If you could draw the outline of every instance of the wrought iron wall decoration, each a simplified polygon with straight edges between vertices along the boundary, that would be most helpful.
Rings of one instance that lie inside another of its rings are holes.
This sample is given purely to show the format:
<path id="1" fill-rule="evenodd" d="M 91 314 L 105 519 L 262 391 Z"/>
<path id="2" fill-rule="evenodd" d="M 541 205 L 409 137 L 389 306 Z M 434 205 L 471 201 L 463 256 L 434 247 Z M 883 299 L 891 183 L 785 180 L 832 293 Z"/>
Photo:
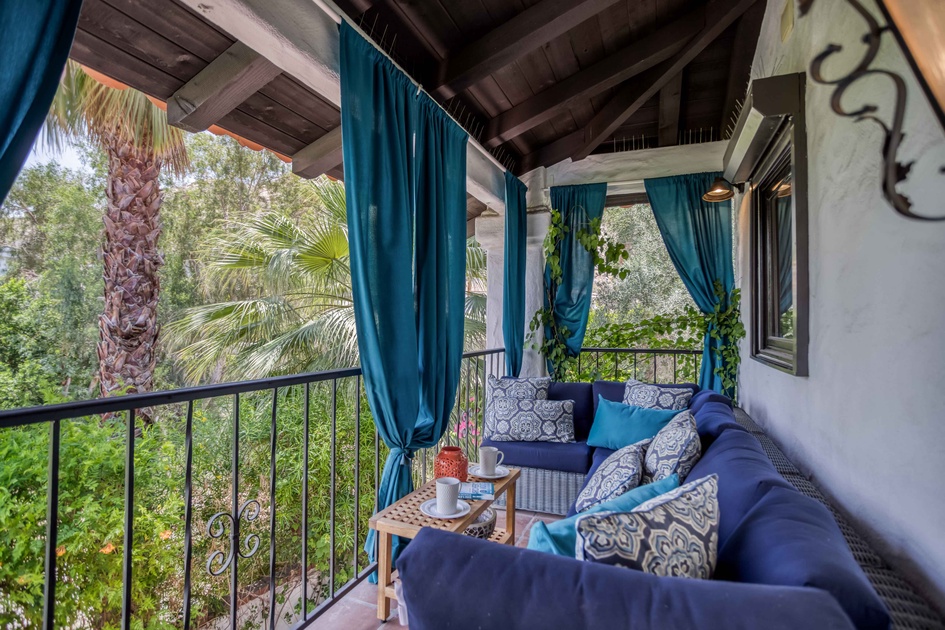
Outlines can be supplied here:
<path id="1" fill-rule="evenodd" d="M 219 576 L 229 567 L 233 560 L 235 554 L 244 559 L 252 557 L 260 547 L 260 537 L 256 534 L 250 534 L 241 543 L 239 539 L 239 529 L 240 521 L 252 522 L 260 515 L 261 507 L 257 500 L 249 500 L 242 504 L 235 515 L 225 512 L 216 513 L 208 520 L 206 531 L 211 538 L 216 539 L 223 537 L 228 528 L 230 533 L 229 550 L 225 553 L 220 550 L 213 551 L 207 559 L 206 568 L 207 572 L 214 576 Z M 225 521 L 229 521 L 229 527 L 226 526 Z M 218 566 L 213 568 L 215 561 Z"/>
<path id="2" fill-rule="evenodd" d="M 890 25 L 882 26 L 858 0 L 846 0 L 867 23 L 868 32 L 862 37 L 867 49 L 857 65 L 845 76 L 832 80 L 827 79 L 822 72 L 824 62 L 842 50 L 842 46 L 832 43 L 811 62 L 811 77 L 818 83 L 835 86 L 831 99 L 831 108 L 840 116 L 854 118 L 856 122 L 867 120 L 873 121 L 881 127 L 885 135 L 883 146 L 883 195 L 896 211 L 909 218 L 928 221 L 945 221 L 945 216 L 929 216 L 914 212 L 909 198 L 897 189 L 898 184 L 907 179 L 914 162 L 903 163 L 898 160 L 898 152 L 904 137 L 903 126 L 907 95 L 906 83 L 900 75 L 891 71 L 871 67 L 879 51 L 882 35 L 890 30 Z M 861 79 L 870 75 L 887 77 L 893 84 L 895 91 L 895 104 L 889 125 L 877 115 L 878 105 L 866 104 L 855 110 L 848 110 L 842 106 L 842 96 L 850 86 Z M 799 0 L 802 15 L 807 15 L 815 0 Z M 945 174 L 945 166 L 940 171 Z"/>

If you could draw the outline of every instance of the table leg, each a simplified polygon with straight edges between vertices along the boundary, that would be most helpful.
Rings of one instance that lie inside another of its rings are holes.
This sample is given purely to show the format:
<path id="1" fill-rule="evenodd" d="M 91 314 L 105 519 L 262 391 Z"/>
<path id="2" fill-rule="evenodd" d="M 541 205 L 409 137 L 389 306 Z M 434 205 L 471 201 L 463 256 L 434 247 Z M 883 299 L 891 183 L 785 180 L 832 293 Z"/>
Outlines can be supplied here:
<path id="1" fill-rule="evenodd" d="M 509 544 L 514 546 L 516 542 L 516 488 L 517 482 L 512 482 L 506 490 L 506 520 L 507 528 L 510 534 Z"/>
<path id="2" fill-rule="evenodd" d="M 377 533 L 379 544 L 377 557 L 378 559 L 378 586 L 377 615 L 379 620 L 386 621 L 390 614 L 390 601 L 386 594 L 386 588 L 391 584 L 392 566 L 392 534 L 378 531 Z"/>

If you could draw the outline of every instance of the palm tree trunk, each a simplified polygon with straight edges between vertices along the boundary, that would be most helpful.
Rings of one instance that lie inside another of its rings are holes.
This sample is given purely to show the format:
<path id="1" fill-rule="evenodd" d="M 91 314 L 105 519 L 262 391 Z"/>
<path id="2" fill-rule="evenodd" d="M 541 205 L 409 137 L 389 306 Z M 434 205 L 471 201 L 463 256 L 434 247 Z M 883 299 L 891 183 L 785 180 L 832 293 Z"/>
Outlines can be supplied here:
<path id="1" fill-rule="evenodd" d="M 160 289 L 159 270 L 164 261 L 157 248 L 161 230 L 159 213 L 163 196 L 158 182 L 162 162 L 155 157 L 154 151 L 120 139 L 119 133 L 104 137 L 103 143 L 108 157 L 107 210 L 104 218 L 103 273 L 105 306 L 99 321 L 100 340 L 98 347 L 100 391 L 102 396 L 152 391 L 156 358 L 155 353 L 158 336 L 157 311 Z M 151 422 L 150 410 L 141 409 L 141 415 L 145 425 Z"/>

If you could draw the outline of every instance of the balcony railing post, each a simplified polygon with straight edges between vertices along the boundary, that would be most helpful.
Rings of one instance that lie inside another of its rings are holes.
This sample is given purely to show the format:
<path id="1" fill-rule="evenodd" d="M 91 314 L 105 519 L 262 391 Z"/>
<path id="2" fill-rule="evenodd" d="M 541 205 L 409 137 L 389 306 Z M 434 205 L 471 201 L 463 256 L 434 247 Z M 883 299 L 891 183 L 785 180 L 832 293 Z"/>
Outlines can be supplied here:
<path id="1" fill-rule="evenodd" d="M 192 537 L 192 514 L 193 494 L 192 490 L 193 476 L 192 472 L 193 466 L 193 401 L 188 401 L 185 429 L 185 486 L 184 490 L 185 498 L 184 571 L 183 622 L 184 630 L 189 630 L 191 621 L 192 567 L 192 554 L 193 550 Z"/>
<path id="2" fill-rule="evenodd" d="M 49 449 L 48 458 L 48 474 L 46 524 L 43 626 L 45 630 L 53 630 L 55 625 L 57 566 L 58 514 L 61 424 L 61 420 L 55 420 L 50 425 Z"/>
<path id="3" fill-rule="evenodd" d="M 329 597 L 333 598 L 335 593 L 335 569 L 336 560 L 335 537 L 336 491 L 336 446 L 337 424 L 337 379 L 333 379 L 331 393 L 331 423 L 330 446 L 330 510 L 329 533 L 330 544 L 329 555 Z"/>
<path id="4" fill-rule="evenodd" d="M 360 402 L 360 376 L 356 376 L 355 385 L 355 432 L 354 455 L 355 464 L 354 475 L 354 501 L 355 499 L 354 522 L 353 561 L 354 575 L 356 578 L 359 574 L 359 524 L 360 502 L 360 414 L 361 407 Z"/>
<path id="5" fill-rule="evenodd" d="M 303 414 L 303 459 L 302 482 L 302 602 L 302 619 L 306 620 L 308 616 L 308 519 L 309 514 L 308 503 L 309 453 L 310 427 L 309 420 L 310 408 L 310 384 L 305 382 L 304 387 Z"/>
<path id="6" fill-rule="evenodd" d="M 238 578 L 239 538 L 240 519 L 239 500 L 239 443 L 240 421 L 240 396 L 237 392 L 233 397 L 232 469 L 232 487 L 231 504 L 233 517 L 231 521 L 230 541 L 232 553 L 232 561 L 230 579 L 230 625 L 232 630 L 236 630 L 237 626 L 238 598 Z"/>
<path id="7" fill-rule="evenodd" d="M 269 626 L 270 630 L 275 630 L 276 580 L 276 511 L 277 507 L 276 498 L 276 456 L 278 388 L 274 388 L 272 394 L 270 445 L 270 560 L 269 573 Z"/>
<path id="8" fill-rule="evenodd" d="M 130 630 L 132 606 L 131 598 L 132 582 L 132 562 L 134 511 L 134 461 L 135 439 L 135 410 L 129 408 L 126 435 L 125 480 L 125 493 L 124 506 L 125 514 L 123 550 L 123 571 L 122 618 L 121 623 L 123 630 Z"/>

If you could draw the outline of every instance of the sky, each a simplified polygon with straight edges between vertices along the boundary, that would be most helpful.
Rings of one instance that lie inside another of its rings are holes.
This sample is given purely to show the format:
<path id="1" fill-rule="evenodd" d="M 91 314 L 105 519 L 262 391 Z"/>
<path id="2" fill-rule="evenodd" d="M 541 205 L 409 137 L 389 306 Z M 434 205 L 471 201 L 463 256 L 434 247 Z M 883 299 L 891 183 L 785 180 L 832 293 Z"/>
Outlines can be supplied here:
<path id="1" fill-rule="evenodd" d="M 50 161 L 54 161 L 66 168 L 74 170 L 86 170 L 82 163 L 79 152 L 73 146 L 66 144 L 61 152 L 45 147 L 43 142 L 38 139 L 28 157 L 24 168 L 46 163 Z"/>

